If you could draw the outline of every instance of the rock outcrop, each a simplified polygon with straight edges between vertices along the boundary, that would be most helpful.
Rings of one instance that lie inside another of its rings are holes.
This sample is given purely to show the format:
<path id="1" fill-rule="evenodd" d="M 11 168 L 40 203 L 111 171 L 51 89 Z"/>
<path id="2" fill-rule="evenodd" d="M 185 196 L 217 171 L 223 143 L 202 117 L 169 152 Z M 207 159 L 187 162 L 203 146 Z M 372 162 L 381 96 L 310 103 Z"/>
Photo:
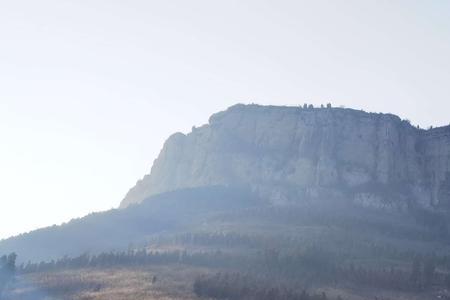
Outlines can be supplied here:
<path id="1" fill-rule="evenodd" d="M 402 209 L 414 205 L 431 208 L 450 209 L 450 126 L 427 130 L 415 128 L 395 115 L 368 113 L 351 109 L 335 108 L 311 108 L 246 105 L 235 105 L 225 111 L 212 115 L 208 124 L 192 130 L 189 134 L 176 133 L 167 140 L 151 171 L 130 190 L 123 201 L 121 207 L 140 202 L 151 195 L 182 188 L 216 185 L 232 185 L 247 186 L 271 202 L 278 203 L 301 201 L 317 201 L 321 199 L 345 199 L 367 206 L 385 207 Z"/>

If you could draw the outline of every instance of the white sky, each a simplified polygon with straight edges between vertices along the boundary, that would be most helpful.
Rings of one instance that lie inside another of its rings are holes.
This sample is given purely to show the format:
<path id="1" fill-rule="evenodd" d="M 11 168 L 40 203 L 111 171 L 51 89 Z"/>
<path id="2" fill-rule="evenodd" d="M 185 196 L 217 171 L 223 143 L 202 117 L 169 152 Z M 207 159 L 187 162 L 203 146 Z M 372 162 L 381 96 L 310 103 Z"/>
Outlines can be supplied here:
<path id="1" fill-rule="evenodd" d="M 450 1 L 319 1 L 207 0 L 203 1 L 73 0 L 0 0 L 0 238 L 78 217 L 94 211 L 116 207 L 129 188 L 149 170 L 166 137 L 177 131 L 188 132 L 192 126 L 205 123 L 210 114 L 238 102 L 255 102 L 265 104 L 331 103 L 373 111 L 392 112 L 423 126 L 448 124 L 450 120 Z"/>

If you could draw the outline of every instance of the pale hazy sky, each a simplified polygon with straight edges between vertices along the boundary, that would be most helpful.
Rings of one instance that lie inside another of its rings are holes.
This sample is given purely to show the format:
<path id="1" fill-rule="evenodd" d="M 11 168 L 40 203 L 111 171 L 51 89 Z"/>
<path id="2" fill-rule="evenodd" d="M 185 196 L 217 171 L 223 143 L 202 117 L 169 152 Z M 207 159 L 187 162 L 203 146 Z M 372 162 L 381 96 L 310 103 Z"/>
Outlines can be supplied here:
<path id="1" fill-rule="evenodd" d="M 392 112 L 423 126 L 448 124 L 450 120 L 450 1 L 336 1 L 190 0 L 169 1 L 61 0 L 0 0 L 0 238 L 39 227 L 61 222 L 95 211 L 116 207 L 129 188 L 149 170 L 166 137 L 177 131 L 188 132 L 192 126 L 206 123 L 210 114 L 238 102 L 270 104 L 331 103 L 378 112 Z"/>

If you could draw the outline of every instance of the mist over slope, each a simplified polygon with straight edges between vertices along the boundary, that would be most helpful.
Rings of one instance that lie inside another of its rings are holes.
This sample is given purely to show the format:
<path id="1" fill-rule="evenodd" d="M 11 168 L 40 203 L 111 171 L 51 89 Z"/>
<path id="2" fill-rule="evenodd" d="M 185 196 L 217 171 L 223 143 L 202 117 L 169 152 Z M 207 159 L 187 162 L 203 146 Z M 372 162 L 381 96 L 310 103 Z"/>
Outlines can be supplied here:
<path id="1" fill-rule="evenodd" d="M 167 233 L 173 233 L 197 226 L 211 217 L 211 213 L 230 212 L 247 208 L 253 206 L 259 202 L 251 193 L 239 187 L 227 188 L 216 186 L 192 189 L 184 189 L 153 196 L 138 205 L 133 205 L 125 209 L 115 209 L 104 212 L 94 213 L 82 218 L 72 220 L 60 226 L 51 226 L 0 241 L 0 253 L 17 252 L 20 261 L 33 261 L 48 260 L 66 256 L 75 256 L 84 253 L 96 253 L 104 251 L 120 251 L 127 250 L 129 246 L 145 245 L 156 235 Z"/>
<path id="2" fill-rule="evenodd" d="M 123 201 L 121 207 L 136 203 L 152 195 L 181 188 L 215 185 L 245 185 L 274 203 L 286 203 L 309 200 L 317 200 L 325 197 L 344 198 L 366 206 L 401 209 L 413 206 L 446 209 L 450 208 L 450 126 L 427 130 L 416 128 L 394 115 L 370 113 L 349 109 L 326 107 L 317 108 L 307 107 L 289 107 L 250 105 L 235 105 L 225 111 L 214 114 L 207 125 L 194 129 L 187 135 L 176 133 L 167 140 L 151 171 L 130 190 Z"/>

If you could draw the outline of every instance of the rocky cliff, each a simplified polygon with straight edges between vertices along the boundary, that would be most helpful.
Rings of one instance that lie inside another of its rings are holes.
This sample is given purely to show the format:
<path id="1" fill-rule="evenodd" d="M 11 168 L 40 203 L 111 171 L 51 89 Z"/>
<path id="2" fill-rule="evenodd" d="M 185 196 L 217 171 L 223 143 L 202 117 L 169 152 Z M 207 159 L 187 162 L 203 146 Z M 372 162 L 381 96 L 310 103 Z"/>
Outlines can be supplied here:
<path id="1" fill-rule="evenodd" d="M 311 108 L 250 105 L 235 105 L 225 111 L 212 115 L 208 124 L 194 129 L 187 135 L 176 133 L 167 140 L 151 171 L 130 190 L 121 204 L 121 208 L 139 202 L 152 195 L 182 188 L 215 185 L 232 185 L 247 186 L 271 202 L 278 203 L 301 201 L 318 201 L 322 199 L 341 199 L 358 203 L 362 205 L 401 209 L 418 205 L 424 207 L 445 209 L 450 207 L 450 126 L 427 130 L 419 129 L 391 114 L 378 114 L 342 108 Z"/>

